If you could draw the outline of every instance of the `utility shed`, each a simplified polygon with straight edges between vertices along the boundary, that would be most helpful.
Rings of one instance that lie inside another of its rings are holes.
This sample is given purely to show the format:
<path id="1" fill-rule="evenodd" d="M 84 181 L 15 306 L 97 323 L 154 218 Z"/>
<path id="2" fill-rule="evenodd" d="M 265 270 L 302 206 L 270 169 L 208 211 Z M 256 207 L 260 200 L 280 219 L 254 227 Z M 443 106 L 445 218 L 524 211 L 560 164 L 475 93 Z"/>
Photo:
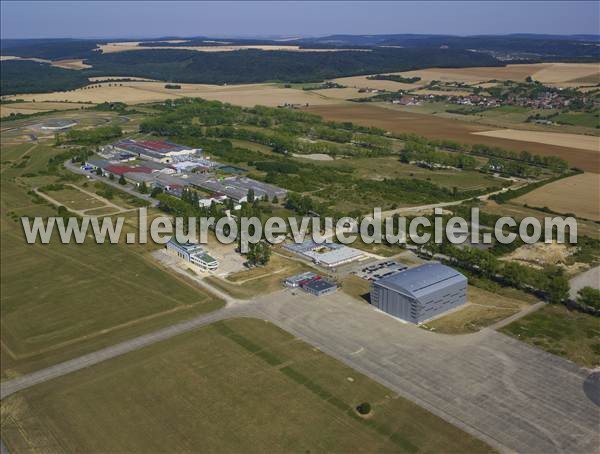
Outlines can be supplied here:
<path id="1" fill-rule="evenodd" d="M 467 278 L 457 271 L 447 266 L 437 263 L 428 263 L 387 276 L 372 283 L 370 295 L 371 304 L 383 311 L 401 319 L 417 324 L 424 322 L 445 312 L 466 303 L 467 283 Z"/>

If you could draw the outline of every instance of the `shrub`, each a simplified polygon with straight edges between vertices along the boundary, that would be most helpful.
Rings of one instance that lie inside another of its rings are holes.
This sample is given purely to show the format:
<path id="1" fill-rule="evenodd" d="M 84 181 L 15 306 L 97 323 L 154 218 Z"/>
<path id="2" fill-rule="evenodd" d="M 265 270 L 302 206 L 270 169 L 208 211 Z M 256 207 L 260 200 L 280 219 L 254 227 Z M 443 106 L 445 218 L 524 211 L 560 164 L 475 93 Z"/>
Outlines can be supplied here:
<path id="1" fill-rule="evenodd" d="M 357 412 L 362 415 L 366 415 L 370 413 L 371 411 L 371 407 L 370 403 L 366 402 L 363 402 L 356 407 Z"/>

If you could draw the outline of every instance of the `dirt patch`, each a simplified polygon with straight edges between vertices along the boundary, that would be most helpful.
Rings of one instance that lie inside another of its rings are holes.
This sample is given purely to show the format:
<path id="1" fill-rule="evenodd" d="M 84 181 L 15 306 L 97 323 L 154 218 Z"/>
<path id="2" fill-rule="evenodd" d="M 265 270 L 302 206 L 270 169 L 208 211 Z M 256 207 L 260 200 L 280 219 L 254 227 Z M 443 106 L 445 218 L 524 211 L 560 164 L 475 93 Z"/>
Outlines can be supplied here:
<path id="1" fill-rule="evenodd" d="M 529 206 L 542 208 L 547 207 L 556 212 L 565 214 L 572 213 L 579 217 L 596 221 L 600 221 L 600 175 L 592 173 L 585 173 L 574 176 L 553 182 L 520 197 L 514 202 L 526 204 Z"/>
<path id="2" fill-rule="evenodd" d="M 329 155 L 320 153 L 310 154 L 300 154 L 294 153 L 293 155 L 294 157 L 307 159 L 319 161 L 331 161 L 334 159 Z"/>
<path id="3" fill-rule="evenodd" d="M 331 121 L 347 121 L 366 126 L 373 126 L 397 133 L 415 133 L 433 139 L 447 139 L 467 144 L 482 144 L 499 147 L 519 152 L 525 150 L 535 154 L 558 156 L 568 161 L 570 165 L 600 174 L 600 157 L 597 151 L 577 149 L 573 147 L 550 145 L 532 142 L 473 134 L 479 132 L 489 131 L 489 127 L 452 119 L 438 117 L 431 115 L 408 112 L 395 109 L 391 105 L 385 106 L 346 103 L 333 105 L 310 106 L 307 110 Z"/>
<path id="4" fill-rule="evenodd" d="M 542 268 L 548 265 L 556 265 L 565 264 L 566 260 L 572 255 L 574 249 L 564 244 L 552 243 L 537 243 L 529 245 L 523 245 L 511 253 L 501 258 L 501 260 L 519 262 L 537 268 Z"/>

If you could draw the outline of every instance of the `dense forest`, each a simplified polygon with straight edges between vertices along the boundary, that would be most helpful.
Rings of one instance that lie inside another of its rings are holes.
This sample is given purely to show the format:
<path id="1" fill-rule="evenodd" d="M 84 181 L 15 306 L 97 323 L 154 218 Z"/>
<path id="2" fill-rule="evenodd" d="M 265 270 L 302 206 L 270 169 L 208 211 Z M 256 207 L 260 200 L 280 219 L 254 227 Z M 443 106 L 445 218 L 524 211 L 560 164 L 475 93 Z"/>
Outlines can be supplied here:
<path id="1" fill-rule="evenodd" d="M 152 50 L 102 55 L 98 54 L 87 60 L 93 67 L 88 74 L 99 75 L 133 76 L 154 78 L 174 82 L 221 83 L 249 83 L 269 81 L 296 82 L 317 82 L 326 79 L 349 75 L 401 71 L 427 67 L 493 66 L 499 64 L 492 56 L 465 51 L 446 51 L 438 49 L 374 49 L 366 52 L 347 51 L 329 52 L 305 52 L 246 50 L 231 52 L 206 52 L 167 50 Z"/>
<path id="2" fill-rule="evenodd" d="M 182 49 L 152 49 L 103 54 L 94 49 L 107 40 L 48 39 L 14 40 L 2 40 L 1 51 L 4 56 L 35 57 L 53 60 L 82 58 L 93 68 L 70 72 L 38 63 L 3 60 L 1 94 L 10 94 L 73 89 L 85 84 L 85 77 L 96 76 L 147 77 L 175 83 L 205 83 L 218 84 L 253 83 L 276 81 L 289 83 L 302 82 L 318 82 L 331 78 L 354 75 L 396 72 L 431 67 L 495 66 L 503 64 L 496 57 L 506 60 L 537 61 L 598 61 L 600 57 L 598 36 L 509 35 L 503 36 L 477 36 L 465 37 L 438 35 L 338 35 L 318 38 L 302 38 L 284 42 L 304 48 L 354 48 L 362 51 L 308 52 L 246 50 L 230 52 L 200 52 Z M 142 41 L 141 46 L 224 45 L 213 39 L 198 36 L 181 43 L 160 43 L 158 39 Z M 262 39 L 227 39 L 227 44 L 240 45 L 272 44 L 281 45 L 281 41 Z"/>
<path id="3" fill-rule="evenodd" d="M 187 50 L 155 49 L 105 54 L 95 52 L 85 60 L 92 68 L 80 71 L 63 70 L 39 63 L 18 61 L 3 61 L 1 95 L 73 89 L 87 84 L 86 77 L 101 76 L 143 77 L 179 83 L 204 83 L 217 84 L 256 83 L 270 81 L 293 82 L 319 82 L 325 79 L 358 74 L 401 71 L 427 67 L 493 66 L 501 64 L 491 56 L 467 51 L 451 51 L 436 49 L 378 49 L 362 52 L 349 51 L 329 52 L 307 52 L 244 50 L 232 52 L 199 52 Z"/>
<path id="4" fill-rule="evenodd" d="M 48 64 L 25 60 L 15 60 L 13 61 L 4 61 L 0 66 L 0 91 L 1 95 L 23 93 L 35 93 L 70 90 L 81 87 L 88 83 L 88 79 L 82 72 L 54 67 Z"/>

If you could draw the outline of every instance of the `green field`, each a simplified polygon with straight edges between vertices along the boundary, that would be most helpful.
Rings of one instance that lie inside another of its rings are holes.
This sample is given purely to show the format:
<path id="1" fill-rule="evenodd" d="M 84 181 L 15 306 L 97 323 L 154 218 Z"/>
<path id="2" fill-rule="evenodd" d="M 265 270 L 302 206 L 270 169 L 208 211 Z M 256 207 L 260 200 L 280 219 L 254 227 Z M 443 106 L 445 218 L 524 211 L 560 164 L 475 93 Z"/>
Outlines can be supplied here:
<path id="1" fill-rule="evenodd" d="M 491 452 L 490 447 L 380 385 L 266 322 L 253 319 L 238 319 L 218 323 L 28 389 L 2 402 L 3 441 L 12 453 L 37 451 L 50 452 L 281 452 L 423 452 Z M 370 416 L 360 417 L 354 408 L 362 402 L 370 402 L 372 409 Z"/>
<path id="2" fill-rule="evenodd" d="M 50 175 L 30 177 L 23 176 L 47 169 L 47 160 L 58 152 L 54 147 L 39 145 L 30 151 L 26 166 L 15 166 L 3 161 L 1 178 L 0 242 L 2 270 L 1 274 L 2 378 L 20 375 L 128 338 L 220 307 L 223 302 L 158 267 L 147 257 L 145 248 L 120 245 L 97 245 L 93 243 L 62 245 L 57 240 L 48 245 L 26 244 L 19 218 L 23 216 L 48 216 L 56 214 L 56 208 L 28 192 L 36 186 L 56 181 L 59 177 Z M 31 146 L 2 146 L 2 161 L 13 160 Z M 77 195 L 78 208 L 83 208 L 82 201 L 90 196 L 66 190 L 49 192 L 53 196 L 73 199 Z"/>
<path id="3" fill-rule="evenodd" d="M 552 121 L 562 124 L 580 126 L 597 129 L 600 128 L 600 112 L 596 111 L 597 112 L 573 112 L 561 113 L 551 118 Z"/>
<path id="4" fill-rule="evenodd" d="M 568 310 L 564 305 L 549 305 L 505 327 L 501 331 L 518 339 L 568 359 L 583 366 L 592 368 L 600 366 L 600 319 L 589 314 Z"/>

